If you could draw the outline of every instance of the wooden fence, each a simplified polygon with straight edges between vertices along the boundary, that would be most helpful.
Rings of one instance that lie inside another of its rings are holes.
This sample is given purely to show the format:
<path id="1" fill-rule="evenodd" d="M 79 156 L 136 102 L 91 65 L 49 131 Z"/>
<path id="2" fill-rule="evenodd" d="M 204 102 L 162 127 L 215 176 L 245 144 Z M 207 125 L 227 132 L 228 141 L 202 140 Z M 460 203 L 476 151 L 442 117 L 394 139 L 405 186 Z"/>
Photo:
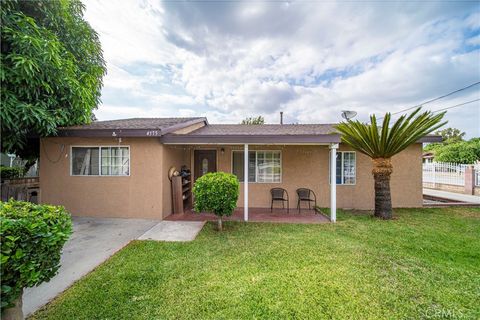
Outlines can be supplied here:
<path id="1" fill-rule="evenodd" d="M 34 203 L 38 203 L 39 189 L 39 177 L 33 178 L 23 178 L 13 179 L 2 181 L 1 186 L 1 201 L 7 201 L 11 198 L 18 200 L 29 201 Z"/>

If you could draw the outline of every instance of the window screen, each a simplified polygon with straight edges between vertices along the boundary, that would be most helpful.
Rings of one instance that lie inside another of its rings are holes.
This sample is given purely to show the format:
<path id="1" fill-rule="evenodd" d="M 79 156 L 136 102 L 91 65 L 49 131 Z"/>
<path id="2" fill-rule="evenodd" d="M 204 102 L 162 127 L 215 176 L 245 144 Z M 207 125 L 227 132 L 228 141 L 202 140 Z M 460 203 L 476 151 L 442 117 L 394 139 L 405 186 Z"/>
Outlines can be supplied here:
<path id="1" fill-rule="evenodd" d="M 72 167 L 71 171 L 73 175 L 99 175 L 99 148 L 73 147 L 72 150 L 72 159 L 71 161 Z"/>
<path id="2" fill-rule="evenodd" d="M 336 183 L 339 184 L 351 185 L 356 183 L 356 153 L 351 151 L 347 152 L 337 152 L 336 157 Z"/>
<path id="3" fill-rule="evenodd" d="M 277 183 L 281 181 L 281 151 L 249 151 L 249 182 Z M 233 151 L 233 172 L 242 183 L 244 174 L 244 151 Z"/>

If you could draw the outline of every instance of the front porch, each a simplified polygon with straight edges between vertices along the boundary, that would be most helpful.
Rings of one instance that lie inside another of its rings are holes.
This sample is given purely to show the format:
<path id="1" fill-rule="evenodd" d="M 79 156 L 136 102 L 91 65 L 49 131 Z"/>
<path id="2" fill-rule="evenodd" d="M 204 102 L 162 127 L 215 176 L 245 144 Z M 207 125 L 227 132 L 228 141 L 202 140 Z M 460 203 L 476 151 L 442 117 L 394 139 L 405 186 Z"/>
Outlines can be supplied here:
<path id="1" fill-rule="evenodd" d="M 270 208 L 273 189 L 282 189 L 285 195 L 282 199 L 290 208 L 295 207 L 297 201 L 312 201 L 321 206 L 330 208 L 330 217 L 327 221 L 335 222 L 337 202 L 336 188 L 337 182 L 337 151 L 339 147 L 340 136 L 331 125 L 252 125 L 206 125 L 187 132 L 174 132 L 161 136 L 160 142 L 170 148 L 184 151 L 184 158 L 189 159 L 194 181 L 205 173 L 220 171 L 234 174 L 240 183 L 240 192 L 237 204 L 242 210 L 237 209 L 233 217 L 246 221 L 264 221 L 269 213 L 264 209 L 260 216 L 256 215 L 256 208 Z M 316 200 L 305 197 L 300 200 L 299 189 L 310 190 Z M 270 216 L 269 220 L 276 221 L 286 219 L 283 214 L 279 216 Z M 294 216 L 287 215 L 288 220 Z M 188 195 L 185 199 L 191 199 Z"/>
<path id="2" fill-rule="evenodd" d="M 318 224 L 330 222 L 331 221 L 325 216 L 316 212 L 312 209 L 302 209 L 300 214 L 297 210 L 291 209 L 288 214 L 286 209 L 273 209 L 272 213 L 269 208 L 249 208 L 249 214 L 248 221 L 255 222 L 285 223 L 300 224 Z M 177 214 L 171 214 L 163 220 L 172 221 L 215 221 L 219 218 L 213 214 L 209 213 L 196 213 L 191 210 L 187 210 L 185 213 Z M 224 219 L 226 221 L 244 221 L 244 212 L 243 208 L 236 208 L 233 215 Z"/>

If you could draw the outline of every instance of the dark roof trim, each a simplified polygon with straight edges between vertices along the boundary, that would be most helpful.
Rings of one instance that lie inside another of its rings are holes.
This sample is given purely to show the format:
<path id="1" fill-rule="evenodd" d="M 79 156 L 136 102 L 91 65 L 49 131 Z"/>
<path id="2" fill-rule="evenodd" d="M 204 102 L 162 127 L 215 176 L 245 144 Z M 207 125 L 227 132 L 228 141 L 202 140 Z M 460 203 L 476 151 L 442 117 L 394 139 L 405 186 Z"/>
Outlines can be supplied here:
<path id="1" fill-rule="evenodd" d="M 340 143 L 340 135 L 336 134 L 320 135 L 187 135 L 189 134 L 182 135 L 170 134 L 161 137 L 160 139 L 161 143 L 170 144 L 220 144 L 218 143 L 231 144 L 287 144 L 291 143 L 304 144 L 327 143 Z"/>
<path id="2" fill-rule="evenodd" d="M 328 143 L 341 143 L 340 134 L 312 135 L 208 135 L 168 134 L 160 137 L 160 142 L 166 144 L 229 144 L 290 144 L 305 144 Z M 418 140 L 417 143 L 426 143 L 441 142 L 442 140 L 441 136 L 429 135 Z"/>
<path id="3" fill-rule="evenodd" d="M 419 143 L 436 143 L 441 142 L 443 141 L 442 136 L 438 135 L 428 135 L 421 138 L 416 142 Z"/>
<path id="4" fill-rule="evenodd" d="M 149 137 L 153 138 L 161 136 L 190 126 L 199 123 L 204 122 L 207 126 L 208 122 L 206 118 L 199 118 L 196 119 L 180 123 L 173 125 L 162 130 L 158 128 L 147 129 L 91 129 L 87 130 L 83 129 L 59 129 L 57 136 L 62 137 Z"/>

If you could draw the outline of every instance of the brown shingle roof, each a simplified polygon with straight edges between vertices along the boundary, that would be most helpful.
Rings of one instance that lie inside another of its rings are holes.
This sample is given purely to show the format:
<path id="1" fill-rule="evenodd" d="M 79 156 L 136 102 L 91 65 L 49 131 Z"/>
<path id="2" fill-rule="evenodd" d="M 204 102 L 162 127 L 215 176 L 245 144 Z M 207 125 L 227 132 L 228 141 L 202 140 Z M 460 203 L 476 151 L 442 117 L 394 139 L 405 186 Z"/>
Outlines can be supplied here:
<path id="1" fill-rule="evenodd" d="M 335 133 L 334 124 L 282 124 L 284 125 L 276 124 L 253 125 L 231 124 L 210 124 L 206 126 L 189 133 L 189 135 L 277 135 L 323 135 Z"/>
<path id="2" fill-rule="evenodd" d="M 205 118 L 197 117 L 192 117 L 190 118 L 135 118 L 92 122 L 91 124 L 65 127 L 60 128 L 60 130 L 105 130 L 136 129 L 147 129 L 164 130 L 170 127 L 184 123 L 196 120 L 206 120 Z"/>

